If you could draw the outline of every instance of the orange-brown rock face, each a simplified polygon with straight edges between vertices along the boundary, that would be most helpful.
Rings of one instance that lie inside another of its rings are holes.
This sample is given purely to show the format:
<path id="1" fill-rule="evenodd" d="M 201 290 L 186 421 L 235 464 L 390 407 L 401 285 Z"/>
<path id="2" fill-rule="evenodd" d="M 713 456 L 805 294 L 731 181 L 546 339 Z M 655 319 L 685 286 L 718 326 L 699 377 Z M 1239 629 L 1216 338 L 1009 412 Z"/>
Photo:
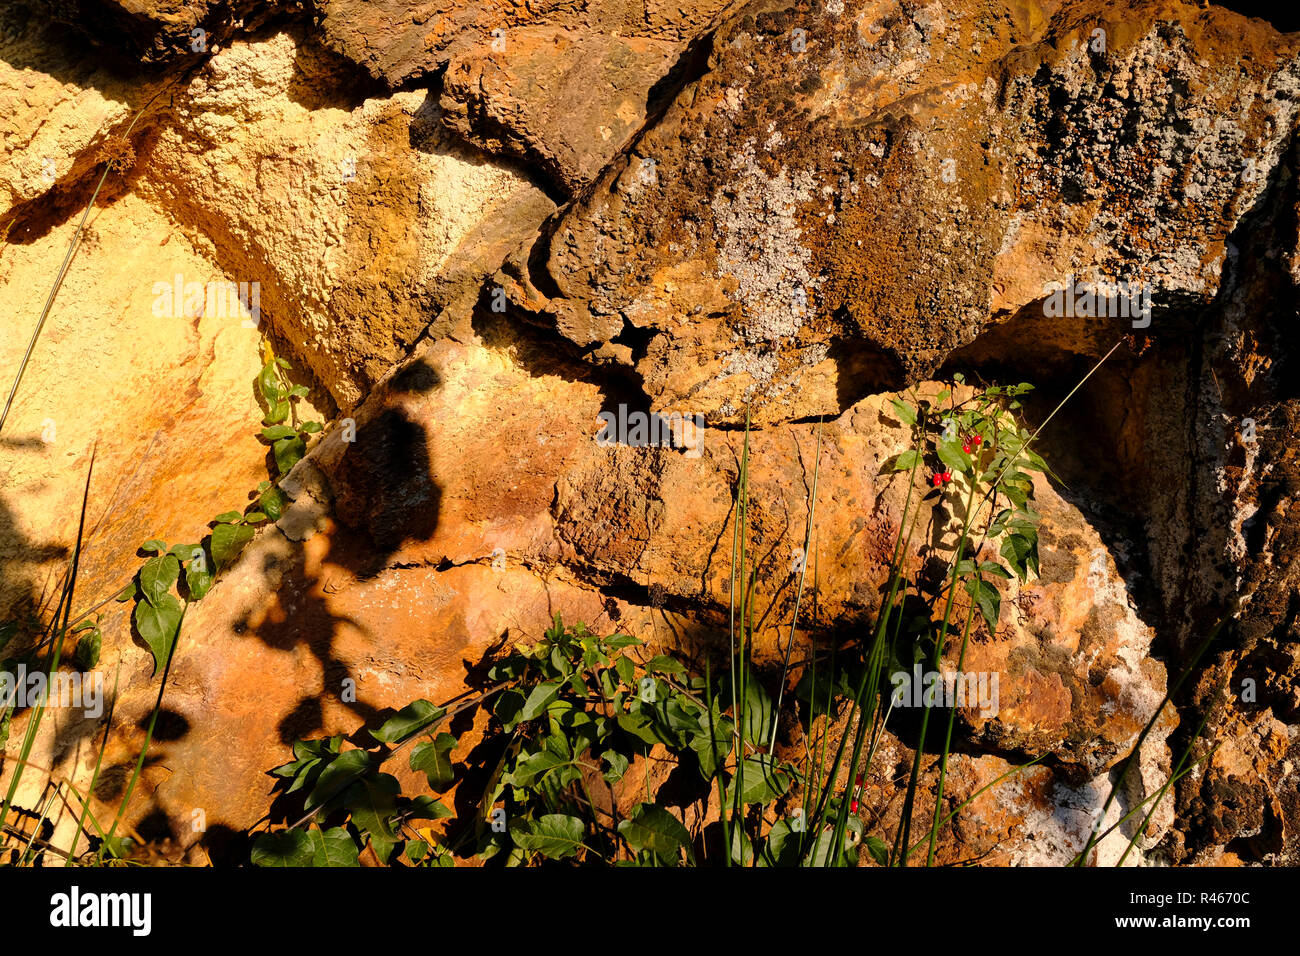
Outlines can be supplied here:
<path id="1" fill-rule="evenodd" d="M 128 820 L 175 859 L 247 860 L 247 833 L 273 808 L 275 767 L 297 738 L 356 732 L 413 699 L 450 700 L 465 691 L 494 647 L 538 639 L 555 616 L 641 637 L 698 672 L 727 659 L 740 462 L 747 460 L 747 539 L 760 615 L 754 658 L 775 691 L 783 656 L 861 650 L 879 613 L 899 530 L 904 571 L 933 599 L 963 526 L 962 487 L 890 470 L 910 438 L 891 401 L 938 394 L 948 379 L 1035 383 L 1025 408 L 1053 474 L 1033 484 L 1040 524 L 1037 573 L 999 581 L 992 623 L 959 592 L 954 617 L 973 622 L 962 669 L 985 680 L 958 706 L 944 804 L 962 814 L 936 847 L 941 863 L 1059 864 L 1164 786 L 1187 752 L 1200 761 L 1139 831 L 1127 822 L 1100 846 L 1097 863 L 1127 863 L 1298 862 L 1300 831 L 1296 488 L 1297 153 L 1300 36 L 1213 4 L 1047 0 L 480 4 L 368 2 L 131 4 L 85 0 L 58 14 L 94 36 L 63 37 L 33 0 L 0 12 L 0 293 L 5 304 L 0 378 L 8 387 L 117 135 L 127 134 L 135 163 L 114 168 L 98 196 L 0 439 L 0 620 L 48 621 L 95 449 L 79 607 L 110 598 L 137 570 L 143 540 L 197 541 L 215 513 L 244 506 L 268 465 L 253 382 L 269 347 L 291 360 L 326 428 L 282 484 L 290 502 L 185 618 L 156 736 Z M 110 808 L 123 796 L 159 688 L 152 661 L 123 604 L 102 607 L 103 670 L 120 681 L 97 801 Z M 917 698 L 902 660 L 891 663 L 893 717 L 862 788 L 863 816 L 892 829 L 918 742 Z M 33 760 L 72 781 L 88 782 L 102 720 L 57 714 L 42 726 Z M 259 311 L 156 306 L 176 281 L 257 283 Z M 1063 288 L 1122 281 L 1138 291 L 1134 315 L 1061 306 Z M 143 66 L 97 71 L 84 60 L 106 30 Z M 671 420 L 663 435 L 602 437 L 603 422 Z M 927 763 L 914 813 L 930 820 L 939 778 Z M 794 710 L 782 722 L 778 753 L 803 753 Z M 47 780 L 27 776 L 17 800 L 35 807 Z M 466 716 L 460 760 L 488 724 Z M 1107 807 L 1119 766 L 1136 749 L 1133 773 Z M 940 650 L 955 669 L 962 636 L 953 630 Z M 70 839 L 75 818 L 53 818 L 55 844 Z M 212 43 L 186 49 L 195 28 Z"/>

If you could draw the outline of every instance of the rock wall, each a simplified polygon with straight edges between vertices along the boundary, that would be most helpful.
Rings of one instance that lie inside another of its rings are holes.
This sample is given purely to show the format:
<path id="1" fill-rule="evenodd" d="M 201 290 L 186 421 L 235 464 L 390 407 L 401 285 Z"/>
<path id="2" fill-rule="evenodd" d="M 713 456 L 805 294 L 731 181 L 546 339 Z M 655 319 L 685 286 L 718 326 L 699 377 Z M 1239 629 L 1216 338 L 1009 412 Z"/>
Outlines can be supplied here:
<path id="1" fill-rule="evenodd" d="M 966 666 L 1003 675 L 999 715 L 964 712 L 945 796 L 955 805 L 1029 757 L 1043 762 L 972 801 L 940 857 L 1005 865 L 1067 863 L 1089 834 L 1117 768 L 1171 686 L 1180 688 L 1140 752 L 1140 772 L 1110 811 L 1107 826 L 1161 786 L 1202 720 L 1213 752 L 1156 815 L 1131 861 L 1180 864 L 1297 862 L 1300 655 L 1290 503 L 1296 492 L 1297 121 L 1300 36 L 1217 4 L 1034 0 L 506 4 L 28 1 L 0 13 L 0 281 L 6 326 L 0 372 L 13 373 L 109 153 L 126 133 L 134 161 L 109 170 L 0 445 L 0 600 L 14 617 L 45 615 L 70 542 L 92 449 L 91 534 L 80 586 L 89 604 L 119 591 L 143 539 L 188 540 L 266 475 L 252 380 L 268 348 L 291 359 L 327 429 L 286 482 L 294 502 L 187 616 L 158 735 L 130 819 L 174 859 L 235 860 L 272 800 L 270 769 L 296 736 L 353 732 L 391 706 L 453 697 L 489 646 L 539 636 L 554 615 L 636 633 L 693 663 L 726 645 L 734 492 L 748 411 L 758 591 L 774 610 L 756 653 L 772 663 L 793 610 L 792 551 L 802 545 L 816 460 L 816 610 L 801 616 L 800 647 L 860 641 L 877 610 L 908 488 L 881 467 L 909 438 L 888 409 L 904 388 L 932 395 L 952 372 L 1038 384 L 1027 412 L 1040 423 L 1103 355 L 1107 361 L 1044 431 L 1043 453 L 1060 479 L 1038 481 L 1042 573 L 1006 587 L 996 630 L 980 624 Z M 102 802 L 121 797 L 157 690 L 150 659 L 121 606 L 105 605 L 103 669 L 120 675 Z M 619 408 L 702 417 L 688 445 L 602 447 L 599 414 Z M 1052 314 L 1049 285 L 1128 282 L 1151 295 L 1146 318 Z M 157 290 L 177 277 L 259 285 L 259 314 L 202 304 L 159 316 Z M 863 802 L 888 827 L 899 813 L 895 775 L 909 766 L 916 733 L 905 721 L 885 737 Z M 41 730 L 40 760 L 72 780 L 89 778 L 94 722 L 55 720 Z M 929 495 L 911 569 L 945 554 L 961 525 L 950 498 Z M 1206 658 L 1179 684 L 1199 639 L 1228 618 Z M 1115 862 L 1128 833 L 1104 843 L 1099 863 Z"/>

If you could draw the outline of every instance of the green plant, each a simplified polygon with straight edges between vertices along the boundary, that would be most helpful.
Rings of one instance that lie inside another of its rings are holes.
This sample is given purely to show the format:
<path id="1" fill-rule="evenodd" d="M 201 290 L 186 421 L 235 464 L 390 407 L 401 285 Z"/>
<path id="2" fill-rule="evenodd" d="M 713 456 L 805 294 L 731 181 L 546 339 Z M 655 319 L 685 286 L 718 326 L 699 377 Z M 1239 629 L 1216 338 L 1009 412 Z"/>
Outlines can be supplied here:
<path id="1" fill-rule="evenodd" d="M 70 610 L 80 551 L 80 535 L 51 627 L 12 621 L 0 625 L 0 652 L 20 631 L 45 631 L 36 648 L 19 657 L 0 661 L 0 670 L 12 671 L 19 662 L 35 666 L 39 650 L 50 647 L 48 666 L 51 673 L 58 668 L 65 635 L 78 637 L 73 656 L 81 670 L 93 670 L 99 663 L 103 637 L 98 610 L 113 600 L 122 603 L 134 600 L 131 622 L 153 656 L 154 672 L 164 671 L 157 698 L 146 728 L 146 736 L 113 823 L 106 832 L 90 814 L 88 801 L 83 798 L 77 838 L 83 833 L 87 816 L 98 832 L 94 862 L 119 861 L 126 853 L 130 841 L 115 836 L 139 779 L 152 740 L 184 616 L 190 604 L 203 600 L 220 574 L 230 567 L 254 536 L 259 525 L 280 518 L 285 501 L 276 483 L 264 480 L 250 496 L 256 500 L 243 511 L 228 511 L 210 521 L 211 533 L 196 542 L 171 546 L 157 538 L 140 545 L 145 559 L 129 583 L 112 596 L 75 615 Z M 256 379 L 259 392 L 268 403 L 267 421 L 297 417 L 295 403 L 308 392 L 304 386 L 289 386 L 283 374 L 292 367 L 283 359 L 271 359 Z M 307 438 L 322 428 L 316 421 L 291 427 L 293 439 L 265 427 L 261 436 L 271 444 L 278 472 L 282 475 L 305 454 Z M 0 832 L 24 768 L 44 709 L 40 706 L 32 715 L 8 796 L 0 809 Z M 0 704 L 0 750 L 7 744 L 14 706 L 7 702 Z M 111 706 L 91 786 L 97 778 L 112 719 Z"/>
<path id="2" fill-rule="evenodd" d="M 319 422 L 298 423 L 294 402 L 308 394 L 308 389 L 301 385 L 290 385 L 283 373 L 292 367 L 285 359 L 272 357 L 261 370 L 257 379 L 258 390 L 266 409 L 261 437 L 271 444 L 273 457 L 279 476 L 287 475 L 294 465 L 305 456 L 307 443 L 310 435 L 320 431 L 322 427 Z M 283 498 L 270 482 L 262 482 L 258 487 L 260 503 L 272 520 L 278 520 Z M 292 416 L 294 424 L 284 424 Z"/>
<path id="3" fill-rule="evenodd" d="M 307 814 L 290 829 L 261 835 L 255 843 L 253 861 L 260 865 L 352 863 L 368 843 L 383 863 L 399 857 L 421 865 L 447 865 L 456 850 L 467 850 L 512 866 L 540 859 L 623 865 L 674 865 L 694 861 L 705 848 L 702 834 L 649 799 L 636 803 L 626 817 L 619 814 L 616 789 L 634 763 L 644 769 L 656 747 L 698 775 L 703 785 L 718 784 L 728 802 L 769 803 L 787 790 L 793 770 L 761 755 L 775 718 L 771 702 L 756 680 L 747 684 L 751 705 L 739 734 L 747 750 L 742 761 L 731 760 L 734 723 L 717 703 L 730 694 L 701 677 L 689 678 L 680 662 L 661 654 L 641 662 L 627 653 L 642 642 L 625 634 L 599 638 L 580 624 L 566 629 L 559 617 L 537 645 L 516 648 L 489 668 L 491 687 L 454 711 L 490 704 L 491 733 L 498 750 L 473 821 L 438 844 L 413 831 L 410 821 L 451 815 L 433 796 L 403 797 L 394 777 L 379 768 L 418 738 L 408 757 L 409 769 L 423 773 L 431 791 L 441 795 L 460 782 L 451 756 L 459 739 L 439 728 L 454 712 L 425 701 L 414 702 L 370 734 L 375 745 L 343 750 L 340 739 L 296 742 L 293 761 L 271 772 L 289 781 L 287 793 L 304 792 Z M 342 834 L 351 837 L 353 849 L 342 855 L 323 852 L 327 838 L 342 847 Z M 737 841 L 735 855 L 751 858 Z M 315 820 L 316 830 L 301 829 Z"/>

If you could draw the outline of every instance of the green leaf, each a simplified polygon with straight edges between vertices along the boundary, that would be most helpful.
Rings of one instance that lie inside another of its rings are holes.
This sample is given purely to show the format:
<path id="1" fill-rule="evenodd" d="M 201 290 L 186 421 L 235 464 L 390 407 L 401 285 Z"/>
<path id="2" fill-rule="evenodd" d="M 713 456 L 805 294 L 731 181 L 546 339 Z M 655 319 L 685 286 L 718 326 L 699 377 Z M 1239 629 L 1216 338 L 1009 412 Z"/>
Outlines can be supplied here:
<path id="1" fill-rule="evenodd" d="M 631 818 L 620 822 L 618 832 L 635 852 L 649 851 L 664 861 L 676 863 L 680 850 L 689 844 L 690 836 L 685 826 L 666 809 L 652 803 L 642 802 L 634 808 Z"/>
<path id="2" fill-rule="evenodd" d="M 743 729 L 746 740 L 757 746 L 765 746 L 770 742 L 775 720 L 774 705 L 762 684 L 751 674 L 746 682 L 744 704 L 745 709 Z"/>
<path id="3" fill-rule="evenodd" d="M 555 681 L 538 684 L 530 693 L 519 716 L 521 720 L 526 721 L 534 719 L 538 716 L 554 701 L 558 698 L 562 683 Z"/>
<path id="4" fill-rule="evenodd" d="M 423 819 L 434 820 L 453 816 L 453 812 L 438 800 L 428 795 L 421 795 L 411 800 L 408 804 L 399 807 L 399 811 L 405 819 Z"/>
<path id="5" fill-rule="evenodd" d="M 1005 558 L 1023 581 L 1027 579 L 1028 570 L 1032 568 L 1038 574 L 1037 533 L 1029 530 L 1020 533 L 1010 534 L 1004 538 L 1000 550 L 1001 555 Z"/>
<path id="6" fill-rule="evenodd" d="M 731 829 L 731 861 L 734 866 L 747 866 L 753 861 L 753 844 L 739 825 Z"/>
<path id="7" fill-rule="evenodd" d="M 613 750 L 603 752 L 602 757 L 609 768 L 603 774 L 605 780 L 612 784 L 622 779 L 630 763 L 629 759 L 620 752 Z"/>
<path id="8" fill-rule="evenodd" d="M 343 868 L 360 866 L 356 842 L 346 828 L 341 827 L 323 831 L 313 826 L 308 833 L 313 849 L 311 867 Z"/>
<path id="9" fill-rule="evenodd" d="M 180 566 L 175 556 L 169 553 L 146 560 L 139 573 L 140 587 L 144 600 L 156 606 L 164 597 L 169 595 L 179 576 Z"/>
<path id="10" fill-rule="evenodd" d="M 349 782 L 361 776 L 370 768 L 370 755 L 366 750 L 354 749 L 339 753 L 321 773 L 307 799 L 307 807 L 317 809 L 341 794 L 346 788 Z"/>
<path id="11" fill-rule="evenodd" d="M 991 634 L 996 634 L 999 618 L 1001 597 L 1000 593 L 993 584 L 982 579 L 973 579 L 967 582 L 967 591 L 974 597 Z"/>
<path id="12" fill-rule="evenodd" d="M 905 424 L 909 426 L 913 426 L 917 423 L 916 411 L 909 405 L 897 399 L 892 399 L 891 403 L 900 420 Z"/>
<path id="13" fill-rule="evenodd" d="M 568 763 L 568 759 L 548 750 L 543 750 L 529 754 L 518 760 L 509 776 L 508 782 L 519 788 L 529 789 L 535 786 L 538 780 L 557 767 L 563 766 Z"/>
<path id="14" fill-rule="evenodd" d="M 224 569 L 233 563 L 245 546 L 254 537 L 255 529 L 246 525 L 240 525 L 221 523 L 214 528 L 211 537 L 211 553 L 218 570 Z"/>
<path id="15" fill-rule="evenodd" d="M 314 421 L 301 423 L 298 430 L 300 434 L 313 434 L 321 431 L 323 427 L 322 423 Z"/>
<path id="16" fill-rule="evenodd" d="M 798 865 L 800 840 L 798 832 L 794 831 L 788 819 L 782 819 L 773 826 L 768 835 L 758 862 L 758 866 L 777 867 L 794 867 Z"/>
<path id="17" fill-rule="evenodd" d="M 255 839 L 250 857 L 253 864 L 260 867 L 308 867 L 313 865 L 316 852 L 316 847 L 311 837 L 301 829 L 292 829 L 274 833 L 261 834 Z"/>
<path id="18" fill-rule="evenodd" d="M 262 421 L 266 425 L 271 425 L 282 422 L 287 418 L 291 410 L 290 403 L 287 397 L 282 397 L 268 402 L 268 412 Z"/>
<path id="19" fill-rule="evenodd" d="M 937 455 L 950 469 L 965 473 L 969 469 L 971 462 L 971 457 L 961 450 L 961 446 L 955 441 L 942 441 L 937 442 Z"/>
<path id="20" fill-rule="evenodd" d="M 309 391 L 308 387 L 303 385 L 295 385 L 290 389 L 288 394 L 290 398 L 300 398 L 308 396 Z"/>
<path id="21" fill-rule="evenodd" d="M 979 568 L 982 572 L 997 576 L 1008 580 L 1013 578 L 1013 575 L 1000 564 L 990 561 L 980 562 Z"/>
<path id="22" fill-rule="evenodd" d="M 157 554 L 161 554 L 167 551 L 167 546 L 165 542 L 159 539 L 151 539 L 140 546 L 140 550 L 148 553 Z"/>
<path id="23" fill-rule="evenodd" d="M 80 638 L 74 652 L 74 657 L 79 668 L 83 671 L 93 670 L 99 662 L 102 643 L 102 636 L 100 630 L 97 626 L 92 626 L 91 630 Z"/>
<path id="24" fill-rule="evenodd" d="M 917 464 L 921 456 L 917 450 L 913 449 L 909 449 L 891 459 L 889 465 L 890 470 L 894 472 L 909 471 Z"/>
<path id="25" fill-rule="evenodd" d="M 268 362 L 263 367 L 258 375 L 257 382 L 261 395 L 268 404 L 281 398 L 283 394 L 279 384 L 275 369 L 277 363 L 273 360 Z"/>
<path id="26" fill-rule="evenodd" d="M 134 580 L 118 593 L 114 599 L 118 603 L 124 603 L 138 597 L 138 584 Z"/>
<path id="27" fill-rule="evenodd" d="M 790 777 L 778 767 L 773 757 L 763 754 L 746 757 L 741 766 L 742 773 L 734 776 L 724 793 L 723 803 L 729 806 L 733 803 L 738 777 L 743 776 L 743 780 L 739 780 L 741 787 L 740 795 L 742 803 L 766 805 L 786 792 L 790 784 Z"/>
<path id="28" fill-rule="evenodd" d="M 244 517 L 245 521 L 251 524 L 259 523 L 267 520 L 267 516 L 265 513 L 258 511 L 252 511 L 245 514 Z"/>
<path id="29" fill-rule="evenodd" d="M 646 673 L 660 673 L 681 676 L 686 676 L 686 669 L 679 661 L 666 655 L 658 655 L 645 664 Z"/>
<path id="30" fill-rule="evenodd" d="M 577 817 L 565 814 L 545 814 L 530 825 L 522 824 L 510 832 L 516 845 L 527 851 L 540 853 L 549 859 L 563 859 L 575 855 L 581 847 L 584 830 L 583 821 Z"/>
<path id="31" fill-rule="evenodd" d="M 414 748 L 409 759 L 411 769 L 425 773 L 430 787 L 435 793 L 441 793 L 450 787 L 454 781 L 455 777 L 450 754 L 457 744 L 457 737 L 445 732 L 438 734 L 434 741 L 423 741 Z"/>
<path id="32" fill-rule="evenodd" d="M 604 644 L 610 649 L 617 650 L 633 646 L 640 646 L 642 643 L 639 639 L 625 634 L 615 634 L 605 639 Z"/>
<path id="33" fill-rule="evenodd" d="M 292 426 L 282 424 L 263 428 L 260 433 L 262 438 L 272 442 L 279 439 L 296 437 L 298 433 Z"/>
<path id="34" fill-rule="evenodd" d="M 372 777 L 363 777 L 348 792 L 347 806 L 351 810 L 353 823 L 370 838 L 370 843 L 381 863 L 387 864 L 400 838 L 392 826 L 392 819 L 397 812 L 396 799 L 400 791 L 400 784 L 392 775 L 380 773 Z M 353 753 L 364 751 L 349 751 Z"/>
<path id="35" fill-rule="evenodd" d="M 181 603 L 168 592 L 155 603 L 141 601 L 136 604 L 133 618 L 136 628 L 151 650 L 154 661 L 154 673 L 164 666 L 170 656 L 180 625 L 183 614 Z"/>
<path id="36" fill-rule="evenodd" d="M 273 443 L 273 455 L 280 475 L 286 475 L 293 467 L 306 453 L 305 441 L 296 434 L 291 438 L 283 438 Z"/>
<path id="37" fill-rule="evenodd" d="M 282 515 L 284 504 L 284 498 L 282 492 L 276 487 L 265 482 L 267 487 L 261 491 L 258 500 L 258 505 L 267 516 L 273 521 L 279 521 Z"/>
<path id="38" fill-rule="evenodd" d="M 429 847 L 428 844 L 421 840 L 411 840 L 405 847 L 404 854 L 410 862 L 418 863 L 427 855 Z"/>
<path id="39" fill-rule="evenodd" d="M 237 524 L 241 522 L 243 517 L 241 513 L 237 511 L 228 511 L 217 516 L 213 521 L 218 524 Z"/>
<path id="40" fill-rule="evenodd" d="M 392 745 L 400 744 L 442 718 L 446 712 L 444 708 L 439 707 L 424 699 L 419 699 L 405 706 L 376 730 L 370 731 L 371 736 L 378 742 Z"/>
<path id="41" fill-rule="evenodd" d="M 869 853 L 875 862 L 881 866 L 888 866 L 889 854 L 889 847 L 881 837 L 870 835 L 863 841 Z"/>
<path id="42" fill-rule="evenodd" d="M 205 597 L 211 588 L 215 577 L 213 569 L 206 555 L 194 556 L 191 551 L 191 557 L 183 562 L 186 584 L 191 601 L 198 601 Z M 197 545 L 193 550 L 200 550 Z"/>

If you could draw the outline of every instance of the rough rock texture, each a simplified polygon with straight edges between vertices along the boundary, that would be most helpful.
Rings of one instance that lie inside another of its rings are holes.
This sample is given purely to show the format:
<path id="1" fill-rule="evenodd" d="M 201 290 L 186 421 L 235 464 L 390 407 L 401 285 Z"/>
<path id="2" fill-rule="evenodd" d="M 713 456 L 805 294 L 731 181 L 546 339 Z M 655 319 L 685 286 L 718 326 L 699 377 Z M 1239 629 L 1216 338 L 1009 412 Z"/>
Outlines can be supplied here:
<path id="1" fill-rule="evenodd" d="M 144 108 L 131 139 L 136 165 L 109 176 L 0 445 L 0 600 L 11 613 L 41 612 L 69 540 L 91 444 L 100 437 L 84 591 L 107 597 L 144 538 L 186 539 L 265 476 L 252 381 L 263 333 L 307 375 L 330 425 L 286 483 L 294 503 L 187 617 L 159 733 L 129 820 L 176 858 L 239 860 L 245 832 L 269 811 L 273 767 L 296 736 L 350 732 L 416 697 L 450 699 L 490 646 L 537 636 L 555 613 L 644 636 L 693 665 L 726 649 L 733 503 L 747 405 L 758 595 L 772 613 L 756 642 L 760 663 L 775 663 L 789 639 L 795 549 L 802 545 L 818 445 L 814 596 L 793 639 L 801 650 L 859 642 L 877 609 L 907 486 L 880 466 L 906 446 L 889 398 L 953 372 L 1040 384 L 1026 411 L 1041 422 L 1101 357 L 1110 357 L 1044 431 L 1042 452 L 1061 479 L 1037 482 L 1042 573 L 1004 584 L 997 631 L 977 625 L 965 666 L 1001 676 L 998 713 L 963 707 L 944 800 L 950 809 L 1033 756 L 1047 758 L 972 800 L 942 837 L 942 863 L 1062 864 L 1081 849 L 1123 760 L 1169 688 L 1174 691 L 1105 827 L 1159 790 L 1185 750 L 1204 759 L 1138 835 L 1130 824 L 1101 844 L 1096 863 L 1115 863 L 1134 835 L 1133 863 L 1295 863 L 1300 852 L 1300 638 L 1295 526 L 1300 205 L 1295 176 L 1300 37 L 1212 4 L 1005 0 L 601 4 L 481 5 L 320 0 L 311 12 L 280 4 L 135 4 L 82 0 L 60 18 L 119 37 L 148 67 L 110 74 L 86 65 L 83 41 L 53 35 L 16 4 L 0 20 L 0 284 L 7 305 L 0 371 L 13 371 L 100 170 L 100 148 Z M 100 800 L 120 799 L 158 686 L 122 606 L 107 607 L 103 668 L 122 680 Z M 153 314 L 154 284 L 175 276 L 260 283 L 260 326 L 205 308 L 163 319 Z M 1048 282 L 1140 281 L 1154 293 L 1150 322 L 1045 313 Z M 863 794 L 864 815 L 892 830 L 918 732 L 906 713 L 887 732 Z M 707 426 L 668 447 L 597 444 L 598 414 L 622 407 L 706 415 Z M 36 754 L 52 771 L 85 782 L 98 725 L 60 715 L 43 728 Z M 923 488 L 923 530 L 907 564 L 922 577 L 953 548 L 956 495 Z M 177 44 L 198 23 L 220 40 L 200 55 Z M 933 813 L 935 773 L 927 769 L 916 813 Z M 35 807 L 45 781 L 29 778 L 19 802 Z M 778 747 L 803 747 L 796 721 Z"/>
<path id="2" fill-rule="evenodd" d="M 1200 11 L 1154 3 L 1108 6 L 971 4 L 958 16 L 933 5 L 862 4 L 843 10 L 762 3 L 743 8 L 711 37 L 708 70 L 544 235 L 523 267 L 508 269 L 502 280 L 515 302 L 594 356 L 634 368 L 654 406 L 734 420 L 749 401 L 766 421 L 835 413 L 856 396 L 931 375 L 952 352 L 1008 316 L 1040 302 L 1050 281 L 1129 281 L 1150 284 L 1158 308 L 1187 308 L 1214 299 L 1228 233 L 1258 199 L 1294 125 L 1297 44 L 1216 8 Z M 1094 322 L 1086 335 L 1113 342 L 1119 324 Z M 1093 52 L 1092 30 L 1105 31 L 1105 53 Z"/>

